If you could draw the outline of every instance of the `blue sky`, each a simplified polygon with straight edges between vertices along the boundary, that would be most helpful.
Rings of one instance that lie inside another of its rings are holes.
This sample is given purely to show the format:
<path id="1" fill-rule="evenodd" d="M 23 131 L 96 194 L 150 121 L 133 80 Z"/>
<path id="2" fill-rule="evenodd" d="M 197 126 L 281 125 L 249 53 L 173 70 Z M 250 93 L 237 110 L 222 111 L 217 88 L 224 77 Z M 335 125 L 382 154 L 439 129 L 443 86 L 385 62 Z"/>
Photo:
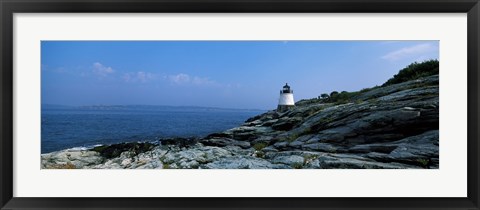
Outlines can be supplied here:
<path id="1" fill-rule="evenodd" d="M 287 81 L 294 91 L 295 101 L 316 97 L 323 93 L 329 93 L 333 91 L 354 91 L 381 84 L 412 62 L 439 58 L 439 41 L 433 41 L 41 41 L 41 98 L 43 104 L 78 105 L 152 105 L 201 106 L 231 108 L 274 109 L 278 103 L 279 91 Z"/>

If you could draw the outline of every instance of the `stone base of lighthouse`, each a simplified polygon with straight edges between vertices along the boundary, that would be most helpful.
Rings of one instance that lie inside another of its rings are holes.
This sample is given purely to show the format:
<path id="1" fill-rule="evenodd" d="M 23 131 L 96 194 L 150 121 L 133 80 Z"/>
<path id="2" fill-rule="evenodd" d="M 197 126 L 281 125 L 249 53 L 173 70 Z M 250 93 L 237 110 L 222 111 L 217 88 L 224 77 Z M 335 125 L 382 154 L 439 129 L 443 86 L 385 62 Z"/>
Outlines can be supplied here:
<path id="1" fill-rule="evenodd" d="M 284 112 L 290 110 L 288 109 L 292 109 L 296 106 L 292 105 L 278 105 L 277 110 L 277 112 Z"/>

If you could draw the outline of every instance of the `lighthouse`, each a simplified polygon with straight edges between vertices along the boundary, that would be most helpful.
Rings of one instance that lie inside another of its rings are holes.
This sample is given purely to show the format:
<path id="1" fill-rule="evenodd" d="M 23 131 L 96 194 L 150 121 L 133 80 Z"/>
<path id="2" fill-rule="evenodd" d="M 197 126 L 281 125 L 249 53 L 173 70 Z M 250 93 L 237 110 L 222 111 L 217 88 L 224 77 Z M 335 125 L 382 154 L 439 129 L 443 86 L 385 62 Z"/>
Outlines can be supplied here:
<path id="1" fill-rule="evenodd" d="M 280 89 L 280 96 L 278 105 L 277 110 L 279 112 L 283 112 L 294 107 L 295 105 L 294 99 L 293 96 L 293 90 L 291 90 L 287 82 L 281 91 Z"/>

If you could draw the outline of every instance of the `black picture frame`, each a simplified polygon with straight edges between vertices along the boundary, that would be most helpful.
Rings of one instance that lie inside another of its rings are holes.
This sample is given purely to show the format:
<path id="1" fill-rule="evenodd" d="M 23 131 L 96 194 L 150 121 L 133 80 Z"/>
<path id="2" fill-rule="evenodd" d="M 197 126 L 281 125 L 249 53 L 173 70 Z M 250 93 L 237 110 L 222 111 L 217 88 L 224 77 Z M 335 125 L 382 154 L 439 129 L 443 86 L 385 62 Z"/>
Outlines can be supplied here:
<path id="1" fill-rule="evenodd" d="M 479 209 L 479 131 L 478 127 L 479 111 L 479 49 L 479 20 L 480 6 L 478 0 L 338 0 L 177 0 L 89 0 L 82 1 L 75 0 L 0 0 L 1 16 L 1 53 L 0 96 L 1 100 L 0 109 L 1 126 L 0 153 L 1 157 L 0 172 L 0 203 L 1 209 Z M 158 12 L 167 13 L 205 12 L 240 13 L 255 12 L 277 13 L 281 12 L 296 13 L 455 13 L 468 13 L 468 151 L 468 196 L 464 198 L 309 198 L 39 198 L 13 197 L 13 125 L 13 112 L 14 108 L 13 99 L 13 13 L 118 13 L 154 13 Z"/>

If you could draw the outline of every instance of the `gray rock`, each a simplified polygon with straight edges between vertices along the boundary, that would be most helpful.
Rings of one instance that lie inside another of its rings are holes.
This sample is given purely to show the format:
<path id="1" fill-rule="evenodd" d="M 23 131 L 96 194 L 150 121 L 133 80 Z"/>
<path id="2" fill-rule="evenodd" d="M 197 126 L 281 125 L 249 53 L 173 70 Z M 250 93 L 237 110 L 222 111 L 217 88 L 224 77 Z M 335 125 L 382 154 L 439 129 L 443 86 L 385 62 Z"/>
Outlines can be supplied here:
<path id="1" fill-rule="evenodd" d="M 356 157 L 352 156 L 351 157 L 327 156 L 323 156 L 318 158 L 320 167 L 322 168 L 344 169 L 348 168 L 353 169 L 398 169 L 415 168 L 419 168 L 419 167 L 408 165 L 397 163 L 387 163 L 377 162 L 373 160 L 360 157 Z"/>
<path id="2" fill-rule="evenodd" d="M 273 157 L 272 163 L 278 163 L 287 165 L 291 166 L 295 168 L 299 168 L 303 167 L 304 162 L 304 158 L 301 156 L 296 155 L 292 155 L 290 156 L 278 156 L 274 158 Z"/>
<path id="3" fill-rule="evenodd" d="M 201 167 L 201 168 L 212 169 L 268 169 L 283 168 L 287 168 L 289 167 L 284 165 L 278 164 L 273 164 L 266 160 L 259 158 L 244 156 L 240 157 L 229 157 L 218 160 L 207 164 Z"/>
<path id="4" fill-rule="evenodd" d="M 311 150 L 325 152 L 329 152 L 333 153 L 338 151 L 336 150 L 339 149 L 331 144 L 323 143 L 314 143 L 312 144 L 306 144 L 302 145 L 302 148 L 306 150 Z"/>
<path id="5" fill-rule="evenodd" d="M 243 149 L 237 146 L 227 146 L 222 148 L 231 153 L 231 155 L 238 156 L 251 156 L 255 151 L 255 149 L 253 148 Z M 229 154 L 224 154 L 224 156 L 229 156 Z"/>
<path id="6" fill-rule="evenodd" d="M 248 148 L 251 146 L 249 142 L 247 141 L 238 141 L 233 139 L 227 138 L 210 138 L 208 139 L 204 139 L 200 141 L 203 144 L 207 146 L 217 146 L 221 147 L 230 146 L 238 146 L 242 148 Z"/>
<path id="7" fill-rule="evenodd" d="M 438 145 L 438 129 L 433 131 L 430 131 L 414 136 L 409 137 L 398 141 L 383 145 L 381 144 L 375 144 L 359 145 L 353 148 L 352 151 L 373 151 L 364 156 L 382 162 L 398 162 L 428 168 L 438 168 L 438 154 L 439 150 Z M 390 148 L 390 151 L 386 150 Z"/>
<path id="8" fill-rule="evenodd" d="M 279 120 L 270 126 L 275 130 L 285 131 L 291 129 L 302 121 L 302 118 L 298 117 L 286 117 L 284 118 Z"/>
<path id="9" fill-rule="evenodd" d="M 277 119 L 271 119 L 273 120 L 268 120 L 260 124 L 263 126 L 271 126 L 277 122 L 279 120 Z"/>
<path id="10" fill-rule="evenodd" d="M 140 166 L 137 168 L 135 169 L 160 169 L 164 166 L 160 163 L 156 162 L 151 162 L 153 163 L 148 163 L 144 165 Z"/>
<path id="11" fill-rule="evenodd" d="M 296 148 L 301 148 L 303 144 L 304 146 L 305 142 L 300 141 L 296 140 L 295 140 L 289 143 L 288 144 L 289 147 Z"/>
<path id="12" fill-rule="evenodd" d="M 273 146 L 269 146 L 264 148 L 261 150 L 264 152 L 276 152 L 280 151 Z"/>
<path id="13" fill-rule="evenodd" d="M 348 149 L 349 152 L 354 153 L 367 153 L 374 152 L 385 153 L 389 153 L 398 147 L 398 145 L 394 144 L 390 144 L 386 143 L 382 144 L 381 143 L 377 143 L 375 144 L 364 144 L 356 145 Z"/>
<path id="14" fill-rule="evenodd" d="M 273 147 L 277 148 L 278 149 L 282 149 L 287 147 L 289 143 L 290 142 L 284 141 L 280 141 L 282 142 L 278 142 L 273 145 Z"/>
<path id="15" fill-rule="evenodd" d="M 260 136 L 258 137 L 250 143 L 252 144 L 250 145 L 253 145 L 259 143 L 268 143 L 272 141 L 273 141 L 274 138 L 271 136 Z"/>
<path id="16" fill-rule="evenodd" d="M 178 163 L 178 168 L 193 169 L 198 168 L 200 164 L 196 161 L 195 160 L 191 161 L 182 161 Z"/>
<path id="17" fill-rule="evenodd" d="M 64 150 L 56 152 L 41 155 L 41 165 L 43 169 L 76 169 L 94 165 L 102 163 L 104 160 L 98 152 L 91 151 L 85 150 L 73 150 Z"/>
<path id="18" fill-rule="evenodd" d="M 306 161 L 305 166 L 305 168 L 314 169 L 320 169 L 323 167 L 320 165 L 320 161 L 317 159 L 312 159 L 314 160 Z"/>

